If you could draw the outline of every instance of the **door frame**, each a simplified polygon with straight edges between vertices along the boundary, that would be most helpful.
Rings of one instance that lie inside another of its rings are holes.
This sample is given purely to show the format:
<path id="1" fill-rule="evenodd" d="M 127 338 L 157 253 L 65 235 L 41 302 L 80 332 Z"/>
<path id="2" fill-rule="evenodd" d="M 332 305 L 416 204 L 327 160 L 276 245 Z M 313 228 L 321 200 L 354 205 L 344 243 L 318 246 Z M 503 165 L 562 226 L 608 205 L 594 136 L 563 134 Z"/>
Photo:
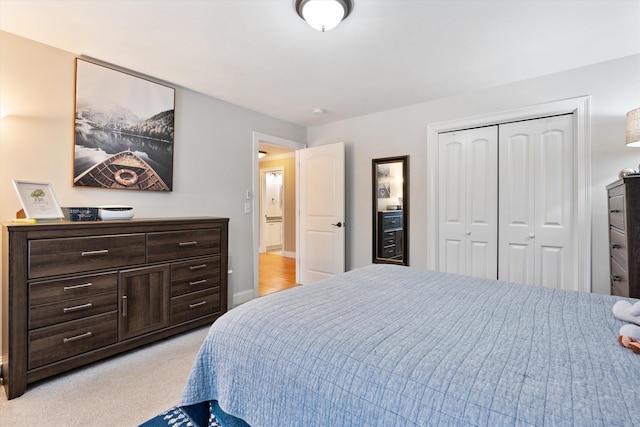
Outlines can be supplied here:
<path id="1" fill-rule="evenodd" d="M 563 114 L 574 114 L 574 180 L 575 185 L 574 204 L 574 234 L 573 238 L 574 252 L 574 276 L 580 291 L 592 292 L 591 273 L 591 244 L 592 240 L 591 225 L 591 147 L 590 124 L 590 96 L 583 96 L 478 116 L 451 120 L 427 125 L 427 218 L 427 268 L 437 270 L 438 262 L 438 226 L 437 222 L 438 212 L 438 133 L 491 125 Z"/>
<path id="2" fill-rule="evenodd" d="M 247 199 L 249 199 L 252 206 L 252 223 L 253 247 L 252 251 L 253 265 L 253 291 L 251 296 L 248 295 L 240 301 L 234 302 L 234 305 L 239 305 L 240 303 L 248 301 L 259 296 L 259 247 L 260 241 L 259 212 L 259 208 L 257 208 L 258 198 L 256 195 L 259 191 L 260 170 L 258 154 L 260 142 L 276 145 L 289 148 L 295 151 L 308 147 L 305 143 L 294 141 L 254 131 L 252 135 L 253 144 L 252 149 L 252 160 L 253 168 L 252 187 L 251 194 L 247 194 Z M 298 251 L 296 247 L 296 255 Z"/>

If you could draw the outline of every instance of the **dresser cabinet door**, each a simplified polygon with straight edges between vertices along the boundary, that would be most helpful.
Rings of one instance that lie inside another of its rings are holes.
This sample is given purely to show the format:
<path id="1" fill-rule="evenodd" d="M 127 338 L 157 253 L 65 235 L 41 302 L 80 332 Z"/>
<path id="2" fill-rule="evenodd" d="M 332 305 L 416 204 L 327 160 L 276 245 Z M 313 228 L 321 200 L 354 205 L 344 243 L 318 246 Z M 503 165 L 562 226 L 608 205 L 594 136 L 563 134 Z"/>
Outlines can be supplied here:
<path id="1" fill-rule="evenodd" d="M 126 270 L 119 273 L 119 311 L 120 315 L 119 328 L 119 339 L 123 340 L 167 327 L 170 323 L 170 265 L 164 265 Z"/>

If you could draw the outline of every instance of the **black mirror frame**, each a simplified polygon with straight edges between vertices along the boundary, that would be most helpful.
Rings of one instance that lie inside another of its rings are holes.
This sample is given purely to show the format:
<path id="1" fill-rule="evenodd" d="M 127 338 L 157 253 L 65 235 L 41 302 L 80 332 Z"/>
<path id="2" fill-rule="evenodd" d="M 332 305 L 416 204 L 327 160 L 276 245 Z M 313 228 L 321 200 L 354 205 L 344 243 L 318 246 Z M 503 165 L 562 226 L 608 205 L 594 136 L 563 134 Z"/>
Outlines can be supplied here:
<path id="1" fill-rule="evenodd" d="M 409 188 L 409 155 L 402 156 L 372 159 L 372 256 L 372 262 L 379 264 L 392 264 L 409 266 L 409 209 L 410 205 Z M 377 166 L 381 164 L 390 163 L 395 163 L 401 161 L 403 170 L 403 180 L 402 189 L 403 193 L 402 214 L 402 238 L 403 254 L 401 259 L 382 258 L 378 256 L 378 226 L 377 222 L 378 210 L 378 187 Z"/>

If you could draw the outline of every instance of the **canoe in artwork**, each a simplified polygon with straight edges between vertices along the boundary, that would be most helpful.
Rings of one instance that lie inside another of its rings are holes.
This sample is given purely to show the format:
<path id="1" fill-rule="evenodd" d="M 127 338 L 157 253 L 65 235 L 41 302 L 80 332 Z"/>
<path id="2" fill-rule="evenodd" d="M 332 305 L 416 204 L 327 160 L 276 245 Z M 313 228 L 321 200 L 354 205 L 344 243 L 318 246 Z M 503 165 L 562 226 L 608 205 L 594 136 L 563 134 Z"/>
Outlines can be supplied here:
<path id="1" fill-rule="evenodd" d="M 129 150 L 126 150 L 116 154 L 97 164 L 91 167 L 74 179 L 74 185 L 79 186 L 88 186 L 121 189 L 130 189 L 160 191 L 171 191 L 165 183 L 157 173 L 141 158 Z"/>

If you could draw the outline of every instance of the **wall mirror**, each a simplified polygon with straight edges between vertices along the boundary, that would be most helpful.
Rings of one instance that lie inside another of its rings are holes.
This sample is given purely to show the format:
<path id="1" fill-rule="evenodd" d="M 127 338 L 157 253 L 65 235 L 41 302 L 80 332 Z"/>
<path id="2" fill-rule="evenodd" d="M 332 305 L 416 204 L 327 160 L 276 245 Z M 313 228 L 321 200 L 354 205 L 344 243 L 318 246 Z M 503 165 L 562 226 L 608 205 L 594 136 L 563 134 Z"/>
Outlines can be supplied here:
<path id="1" fill-rule="evenodd" d="M 372 159 L 372 166 L 373 232 L 373 263 L 384 263 L 404 265 L 409 265 L 409 241 L 408 237 L 409 215 L 409 156 Z"/>

